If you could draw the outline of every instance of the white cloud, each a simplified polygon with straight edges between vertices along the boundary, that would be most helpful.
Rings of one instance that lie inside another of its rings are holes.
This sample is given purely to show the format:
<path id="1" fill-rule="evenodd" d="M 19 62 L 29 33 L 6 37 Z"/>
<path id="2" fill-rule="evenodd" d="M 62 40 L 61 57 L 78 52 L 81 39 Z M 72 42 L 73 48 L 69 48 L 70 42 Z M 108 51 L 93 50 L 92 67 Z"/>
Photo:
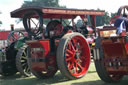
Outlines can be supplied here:
<path id="1" fill-rule="evenodd" d="M 104 10 L 110 12 L 117 12 L 118 8 L 123 5 L 126 5 L 128 2 L 128 0 L 60 0 L 61 2 L 60 3 L 61 5 L 65 5 L 69 8 L 85 9 L 94 9 L 101 8 L 99 9 Z"/>
<path id="2" fill-rule="evenodd" d="M 0 29 L 3 29 L 10 30 L 10 24 L 15 24 L 15 19 L 10 17 L 10 12 L 18 8 L 20 8 L 23 2 L 23 0 L 9 0 L 7 1 L 11 1 L 12 2 L 8 2 L 6 1 L 8 0 L 3 0 L 6 2 L 1 2 L 0 0 L 0 12 L 1 10 L 2 14 L 0 14 L 0 20 L 1 20 L 3 24 L 1 25 Z"/>

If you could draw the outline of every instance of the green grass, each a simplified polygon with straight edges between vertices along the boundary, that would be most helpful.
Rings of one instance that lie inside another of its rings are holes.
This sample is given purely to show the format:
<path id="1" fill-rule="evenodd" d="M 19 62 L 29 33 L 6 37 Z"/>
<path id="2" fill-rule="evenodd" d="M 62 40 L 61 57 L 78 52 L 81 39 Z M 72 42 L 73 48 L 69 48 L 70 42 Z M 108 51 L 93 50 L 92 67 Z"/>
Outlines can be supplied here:
<path id="1" fill-rule="evenodd" d="M 89 69 L 88 73 L 82 78 L 77 80 L 69 80 L 63 76 L 60 72 L 56 72 L 58 73 L 52 78 L 46 79 L 37 79 L 37 78 L 33 76 L 34 77 L 26 77 L 28 78 L 22 77 L 18 74 L 14 75 L 16 76 L 5 77 L 7 78 L 0 76 L 0 85 L 128 85 L 128 78 L 127 76 L 123 78 L 123 79 L 120 83 L 112 84 L 105 83 L 101 80 L 100 79 L 97 74 L 95 68 L 94 63 L 92 62 Z"/>

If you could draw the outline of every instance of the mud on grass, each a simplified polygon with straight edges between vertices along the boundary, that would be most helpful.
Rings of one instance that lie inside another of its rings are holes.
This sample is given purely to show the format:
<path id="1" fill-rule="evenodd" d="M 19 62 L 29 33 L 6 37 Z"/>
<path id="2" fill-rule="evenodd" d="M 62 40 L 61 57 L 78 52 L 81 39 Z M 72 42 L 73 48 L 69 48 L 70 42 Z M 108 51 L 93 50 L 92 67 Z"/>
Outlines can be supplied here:
<path id="1" fill-rule="evenodd" d="M 0 85 L 128 85 L 128 76 L 124 77 L 122 81 L 120 83 L 112 84 L 105 83 L 101 80 L 100 79 L 97 74 L 95 68 L 94 64 L 92 61 L 88 72 L 83 78 L 76 80 L 69 80 L 66 78 L 58 71 L 54 77 L 46 79 L 38 79 L 35 77 L 34 76 L 30 77 L 26 77 L 26 78 L 22 76 L 17 73 L 16 75 L 8 77 L 4 77 L 0 76 Z"/>

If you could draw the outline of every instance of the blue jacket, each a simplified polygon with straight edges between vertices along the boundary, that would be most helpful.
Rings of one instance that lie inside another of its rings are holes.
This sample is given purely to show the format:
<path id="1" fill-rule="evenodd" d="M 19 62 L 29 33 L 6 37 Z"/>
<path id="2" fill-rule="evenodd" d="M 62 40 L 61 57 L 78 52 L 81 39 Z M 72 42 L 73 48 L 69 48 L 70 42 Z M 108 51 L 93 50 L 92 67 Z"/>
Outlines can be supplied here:
<path id="1" fill-rule="evenodd" d="M 124 21 L 126 27 L 128 27 L 128 18 L 122 17 L 120 17 L 116 19 L 114 25 L 115 27 L 119 27 L 122 21 Z"/>

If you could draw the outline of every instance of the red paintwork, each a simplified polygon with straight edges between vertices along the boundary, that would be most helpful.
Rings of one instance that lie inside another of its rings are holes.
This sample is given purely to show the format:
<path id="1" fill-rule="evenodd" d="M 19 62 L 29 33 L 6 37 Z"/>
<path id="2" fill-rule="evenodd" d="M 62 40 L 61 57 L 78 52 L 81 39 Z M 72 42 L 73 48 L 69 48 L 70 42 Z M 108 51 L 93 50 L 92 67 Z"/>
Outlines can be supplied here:
<path id="1" fill-rule="evenodd" d="M 116 37 L 113 39 L 102 40 L 102 46 L 104 51 L 104 55 L 110 57 L 116 56 L 114 57 L 122 56 L 126 56 L 126 52 L 124 44 L 122 39 L 118 39 L 118 37 Z"/>
<path id="2" fill-rule="evenodd" d="M 0 40 L 7 40 L 8 36 L 11 31 L 0 31 Z M 17 31 L 22 31 L 26 37 L 28 35 L 27 32 L 26 32 L 23 30 L 19 30 Z"/>
<path id="3" fill-rule="evenodd" d="M 7 40 L 8 36 L 8 34 L 12 31 L 0 31 L 0 40 Z"/>
<path id="4" fill-rule="evenodd" d="M 39 7 L 26 7 L 24 8 L 20 8 L 16 10 L 11 12 L 11 17 L 20 18 L 22 18 L 24 16 L 25 12 L 29 11 L 30 10 L 36 10 L 40 11 L 44 14 L 43 17 L 44 18 L 61 18 L 59 17 L 64 18 L 72 18 L 79 15 L 83 16 L 88 15 L 104 15 L 104 11 L 91 10 L 81 9 L 66 9 L 62 8 L 64 9 L 60 8 L 53 8 Z M 32 16 L 35 17 L 37 16 Z"/>
<path id="5" fill-rule="evenodd" d="M 55 56 L 51 55 L 50 54 L 50 45 L 49 40 L 42 40 L 38 41 L 29 41 L 26 43 L 30 46 L 31 50 L 31 58 L 35 60 L 35 61 L 32 62 L 32 69 L 38 71 L 47 71 L 48 70 L 48 66 L 51 66 L 56 65 L 56 60 Z M 42 62 L 36 61 L 37 60 L 36 59 L 46 59 L 46 61 L 40 61 Z M 33 49 L 37 49 L 35 48 L 39 49 L 37 48 L 42 48 L 43 51 L 37 51 Z"/>
<path id="6" fill-rule="evenodd" d="M 98 33 L 98 34 L 101 39 L 101 46 L 103 50 L 104 56 L 103 60 L 100 60 L 103 62 L 106 69 L 109 74 L 118 75 L 128 75 L 128 43 L 124 41 L 124 36 L 113 36 L 109 37 L 111 36 L 106 37 L 102 36 L 102 32 L 105 31 L 112 32 L 110 31 L 115 30 L 115 27 L 109 26 L 108 26 L 104 27 L 105 28 L 99 30 Z"/>
<path id="7" fill-rule="evenodd" d="M 125 43 L 124 36 L 114 36 L 112 37 L 101 37 L 102 41 L 101 39 L 101 44 L 103 51 L 104 55 L 104 59 L 102 60 L 105 66 L 108 73 L 110 74 L 119 75 L 117 74 L 122 75 L 128 75 L 128 44 L 126 41 Z M 111 28 L 110 26 L 109 30 L 107 26 L 106 28 L 99 30 L 101 31 L 105 30 L 109 31 L 110 29 L 110 31 L 114 29 L 115 28 Z M 99 33 L 100 35 L 100 32 Z"/>
<path id="8" fill-rule="evenodd" d="M 126 53 L 128 54 L 128 43 L 125 44 Z"/>
<path id="9" fill-rule="evenodd" d="M 37 7 L 27 7 L 25 8 L 21 8 L 16 10 L 12 12 L 11 13 L 11 17 L 19 18 L 23 18 L 25 13 L 30 10 L 33 10 L 40 11 L 42 14 L 43 19 L 72 19 L 72 21 L 78 16 L 80 16 L 83 20 L 85 17 L 85 15 L 91 15 L 91 17 L 94 21 L 94 24 L 93 29 L 94 27 L 96 31 L 96 15 L 104 15 L 105 12 L 103 11 L 94 10 L 90 10 L 82 9 L 84 10 L 76 9 L 69 9 L 53 8 Z M 36 71 L 39 71 L 48 70 L 48 66 L 56 65 L 56 50 L 59 43 L 60 38 L 59 40 L 55 40 L 55 52 L 53 56 L 50 50 L 51 46 L 50 48 L 49 40 L 30 41 L 26 43 L 30 46 L 31 50 L 31 55 L 32 59 L 35 59 L 35 60 L 33 63 L 32 61 L 32 69 Z M 81 57 L 81 61 L 82 61 L 80 66 L 76 66 L 74 67 L 79 67 L 80 69 L 77 74 L 72 73 L 72 75 L 77 77 L 78 76 L 84 75 L 87 71 L 89 67 L 90 63 L 90 52 L 89 47 L 87 41 L 83 41 L 85 40 L 78 36 L 76 38 L 78 38 L 80 46 L 82 49 L 82 52 L 80 56 Z M 36 61 L 36 60 L 37 59 L 41 59 L 40 58 L 48 59 L 48 62 L 42 62 Z M 33 49 L 38 49 L 36 48 L 40 48 L 44 50 L 45 51 L 37 51 Z M 33 15 L 29 17 L 37 18 L 37 15 Z M 58 34 L 61 33 L 62 30 L 57 30 Z M 91 34 L 92 32 L 92 30 L 90 29 L 88 29 Z M 66 33 L 71 33 L 72 31 L 70 30 Z M 67 68 L 71 71 L 70 69 L 73 69 L 71 68 Z M 74 38 L 73 38 L 74 41 L 76 39 Z M 84 46 L 86 48 L 82 48 Z M 72 25 L 75 26 L 75 24 Z M 76 44 L 78 44 L 77 42 Z M 96 35 L 96 32 L 95 33 Z M 86 43 L 83 43 L 84 42 Z"/>
<path id="10" fill-rule="evenodd" d="M 45 70 L 47 66 L 46 63 L 47 62 L 37 62 L 36 63 L 36 59 L 43 58 L 49 57 L 48 56 L 50 50 L 49 45 L 49 40 L 44 40 L 46 41 L 33 41 L 29 42 L 28 40 L 27 44 L 30 46 L 31 50 L 31 58 L 34 59 L 35 59 L 34 63 L 33 61 L 32 64 L 32 69 L 39 71 Z M 33 49 L 38 49 L 41 48 L 45 51 L 37 51 Z"/>

